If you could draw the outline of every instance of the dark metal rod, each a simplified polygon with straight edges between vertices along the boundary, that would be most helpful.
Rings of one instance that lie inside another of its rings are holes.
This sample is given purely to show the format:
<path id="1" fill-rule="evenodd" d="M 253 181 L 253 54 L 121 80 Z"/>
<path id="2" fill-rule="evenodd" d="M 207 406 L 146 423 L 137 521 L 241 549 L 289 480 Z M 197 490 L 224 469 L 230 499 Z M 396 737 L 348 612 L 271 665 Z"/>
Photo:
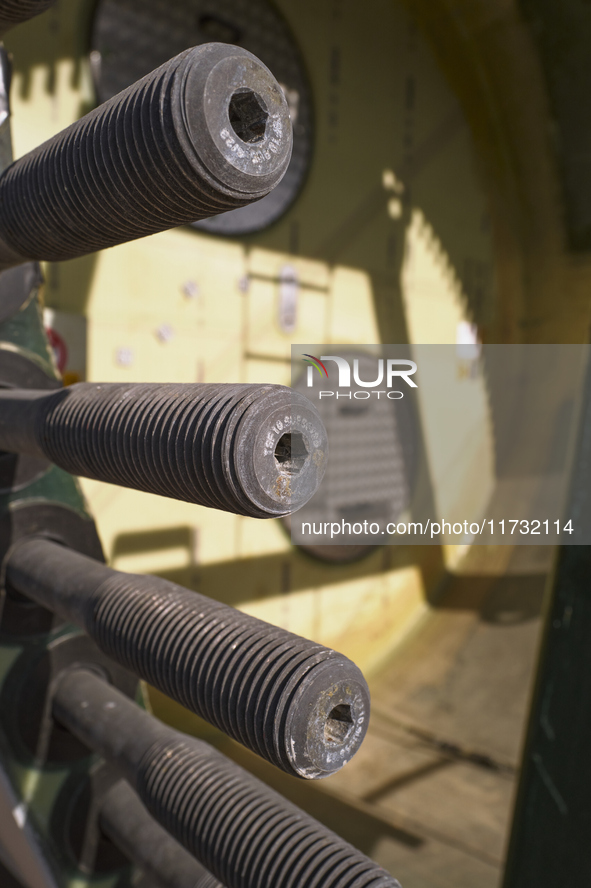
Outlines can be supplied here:
<path id="1" fill-rule="evenodd" d="M 6 578 L 9 586 L 86 630 L 104 653 L 281 769 L 304 778 L 319 778 L 337 771 L 352 758 L 365 736 L 369 715 L 369 691 L 360 670 L 343 655 L 160 578 L 119 572 L 51 541 L 35 538 L 17 543 L 7 563 Z"/>
<path id="2" fill-rule="evenodd" d="M 210 873 L 162 827 L 150 815 L 136 794 L 125 780 L 120 780 L 106 795 L 100 810 L 99 823 L 103 832 L 124 854 L 144 872 L 155 879 L 162 888 L 223 888 L 218 879 Z"/>
<path id="3" fill-rule="evenodd" d="M 11 165 L 0 178 L 0 270 L 30 259 L 57 261 L 72 258 L 246 205 L 263 197 L 281 181 L 291 158 L 292 134 L 288 108 L 282 90 L 270 71 L 250 52 L 235 46 L 213 43 L 186 50 Z"/>
<path id="4" fill-rule="evenodd" d="M 305 397 L 284 386 L 213 384 L 102 384 L 80 383 L 55 392 L 5 389 L 0 391 L 0 450 L 43 456 L 70 473 L 258 518 L 278 517 L 299 509 L 317 490 L 325 471 L 328 448 L 326 433 L 317 411 Z"/>
<path id="5" fill-rule="evenodd" d="M 370 859 L 207 744 L 166 727 L 92 672 L 70 671 L 58 683 L 53 705 L 54 718 L 121 772 L 133 786 L 153 817 L 228 888 L 385 888 L 400 888 L 399 883 Z"/>

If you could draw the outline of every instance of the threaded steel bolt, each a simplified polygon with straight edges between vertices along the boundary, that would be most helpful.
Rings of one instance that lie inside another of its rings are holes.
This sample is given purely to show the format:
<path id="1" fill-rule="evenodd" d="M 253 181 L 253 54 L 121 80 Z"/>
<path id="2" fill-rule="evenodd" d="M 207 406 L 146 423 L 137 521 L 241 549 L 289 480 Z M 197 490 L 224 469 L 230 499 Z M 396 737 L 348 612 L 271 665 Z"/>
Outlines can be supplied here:
<path id="1" fill-rule="evenodd" d="M 100 384 L 80 383 L 53 393 L 23 390 L 0 391 L 0 450 L 43 456 L 70 473 L 257 518 L 279 517 L 299 509 L 316 491 L 324 474 L 328 447 L 326 434 L 318 413 L 307 399 L 284 386 L 209 384 Z"/>
<path id="2" fill-rule="evenodd" d="M 0 178 L 0 269 L 31 259 L 55 261 L 69 259 L 242 206 L 264 197 L 282 179 L 291 157 L 292 133 L 288 107 L 281 88 L 267 68 L 249 52 L 238 47 L 214 43 L 186 50 L 11 165 Z"/>
<path id="3" fill-rule="evenodd" d="M 154 818 L 228 888 L 400 888 L 399 883 L 383 869 L 311 817 L 206 744 L 166 727 L 91 672 L 71 671 L 58 684 L 53 706 L 54 717 L 79 739 L 121 771 L 131 783 Z"/>
<path id="4" fill-rule="evenodd" d="M 17 543 L 5 567 L 9 586 L 86 630 L 104 653 L 259 755 L 292 775 L 308 778 L 323 777 L 338 770 L 352 758 L 366 734 L 369 716 L 369 691 L 361 672 L 351 661 L 339 653 L 160 578 L 122 573 L 51 541 L 32 538 Z"/>
<path id="5" fill-rule="evenodd" d="M 55 0 L 0 0 L 0 38 L 13 27 L 38 15 L 54 4 Z"/>
<path id="6" fill-rule="evenodd" d="M 101 829 L 121 851 L 143 871 L 154 878 L 162 888 L 223 888 L 220 882 L 202 866 L 150 816 L 138 797 L 125 780 L 120 780 L 106 795 L 101 806 L 99 821 Z"/>

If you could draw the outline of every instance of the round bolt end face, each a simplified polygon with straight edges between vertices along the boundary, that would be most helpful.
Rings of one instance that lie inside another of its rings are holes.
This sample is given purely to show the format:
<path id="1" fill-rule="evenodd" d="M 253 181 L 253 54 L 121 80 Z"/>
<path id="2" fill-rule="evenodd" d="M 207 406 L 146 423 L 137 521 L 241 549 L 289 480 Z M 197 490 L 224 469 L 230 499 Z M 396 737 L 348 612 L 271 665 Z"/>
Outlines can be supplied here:
<path id="1" fill-rule="evenodd" d="M 328 441 L 325 428 L 315 408 L 306 398 L 284 387 L 278 387 L 252 405 L 245 415 L 238 430 L 235 452 L 235 466 L 240 483 L 247 498 L 270 517 L 278 517 L 295 511 L 305 504 L 317 491 L 325 472 L 328 455 Z"/>
<path id="2" fill-rule="evenodd" d="M 341 769 L 357 752 L 366 734 L 369 720 L 370 702 L 369 690 L 360 670 L 344 657 L 327 660 L 315 667 L 305 683 L 304 689 L 291 703 L 285 730 L 286 752 L 296 774 L 307 779 L 318 779 L 329 775 Z"/>
<path id="3" fill-rule="evenodd" d="M 281 88 L 269 69 L 252 54 L 237 47 L 218 44 L 220 51 L 209 54 L 209 64 L 213 64 L 204 81 L 204 71 L 200 65 L 195 65 L 188 71 L 185 88 L 185 100 L 188 127 L 193 143 L 199 145 L 200 158 L 211 174 L 228 188 L 241 192 L 255 199 L 267 193 L 279 183 L 287 170 L 291 156 L 293 139 L 288 103 Z M 204 141 L 204 128 L 207 136 Z"/>

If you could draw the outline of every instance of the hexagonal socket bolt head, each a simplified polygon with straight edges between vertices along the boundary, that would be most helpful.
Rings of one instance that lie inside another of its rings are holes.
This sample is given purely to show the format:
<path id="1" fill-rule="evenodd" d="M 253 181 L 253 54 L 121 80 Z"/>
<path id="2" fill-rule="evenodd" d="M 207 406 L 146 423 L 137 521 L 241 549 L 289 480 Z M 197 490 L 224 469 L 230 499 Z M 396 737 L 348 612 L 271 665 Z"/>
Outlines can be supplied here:
<path id="1" fill-rule="evenodd" d="M 11 165 L 0 178 L 0 270 L 30 259 L 57 261 L 76 257 L 243 206 L 266 196 L 283 178 L 291 157 L 293 136 L 287 101 L 272 73 L 253 55 L 240 47 L 213 43 L 186 50 Z"/>
<path id="2" fill-rule="evenodd" d="M 328 447 L 326 432 L 316 409 L 305 397 L 284 386 L 213 384 L 101 384 L 79 383 L 51 394 L 37 391 L 0 390 L 0 450 L 44 456 L 70 473 L 257 518 L 271 518 L 290 514 L 308 501 L 320 485 L 326 467 Z"/>

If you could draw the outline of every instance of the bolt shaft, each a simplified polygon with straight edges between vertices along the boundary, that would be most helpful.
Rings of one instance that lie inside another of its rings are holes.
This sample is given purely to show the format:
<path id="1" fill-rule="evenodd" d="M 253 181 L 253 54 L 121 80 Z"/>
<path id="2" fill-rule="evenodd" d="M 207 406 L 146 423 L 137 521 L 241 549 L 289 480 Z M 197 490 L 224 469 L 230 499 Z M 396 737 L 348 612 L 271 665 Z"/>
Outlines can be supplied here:
<path id="1" fill-rule="evenodd" d="M 30 259 L 57 261 L 82 255 L 243 206 L 266 195 L 282 179 L 290 159 L 292 134 L 287 106 L 281 90 L 269 70 L 246 50 L 221 44 L 207 44 L 183 52 L 11 165 L 0 178 L 0 269 Z M 236 135 L 229 120 L 229 103 L 237 87 L 264 94 L 275 127 L 266 127 L 262 145 L 249 146 Z M 271 140 L 277 149 L 269 151 Z"/>
<path id="2" fill-rule="evenodd" d="M 283 386 L 172 384 L 100 384 L 80 383 L 53 393 L 25 390 L 0 390 L 0 450 L 43 456 L 70 473 L 257 518 L 268 518 L 289 514 L 304 504 L 316 492 L 325 471 L 327 448 L 326 433 L 316 409 L 304 397 Z M 295 468 L 289 461 L 283 461 L 281 441 L 295 434 L 304 444 L 303 457 Z"/>
<path id="3" fill-rule="evenodd" d="M 161 578 L 122 573 L 49 540 L 31 539 L 18 543 L 7 562 L 7 580 L 14 589 L 86 630 L 104 653 L 259 755 L 289 773 L 306 778 L 323 777 L 343 767 L 357 751 L 366 732 L 369 715 L 369 693 L 361 672 L 349 659 L 331 649 L 298 636 Z M 342 736 L 331 732 L 332 728 L 341 729 Z"/>
<path id="4" fill-rule="evenodd" d="M 102 830 L 114 844 L 146 873 L 154 878 L 162 888 L 223 888 L 220 882 L 211 874 L 150 816 L 138 797 L 126 781 L 120 780 L 107 794 L 101 806 L 99 821 Z"/>
<path id="5" fill-rule="evenodd" d="M 123 771 L 154 818 L 228 888 L 400 888 L 399 883 L 383 869 L 311 817 L 206 744 L 164 726 L 94 674 L 72 670 L 58 684 L 53 707 L 54 717 L 89 747 L 106 758 L 108 762 Z"/>

